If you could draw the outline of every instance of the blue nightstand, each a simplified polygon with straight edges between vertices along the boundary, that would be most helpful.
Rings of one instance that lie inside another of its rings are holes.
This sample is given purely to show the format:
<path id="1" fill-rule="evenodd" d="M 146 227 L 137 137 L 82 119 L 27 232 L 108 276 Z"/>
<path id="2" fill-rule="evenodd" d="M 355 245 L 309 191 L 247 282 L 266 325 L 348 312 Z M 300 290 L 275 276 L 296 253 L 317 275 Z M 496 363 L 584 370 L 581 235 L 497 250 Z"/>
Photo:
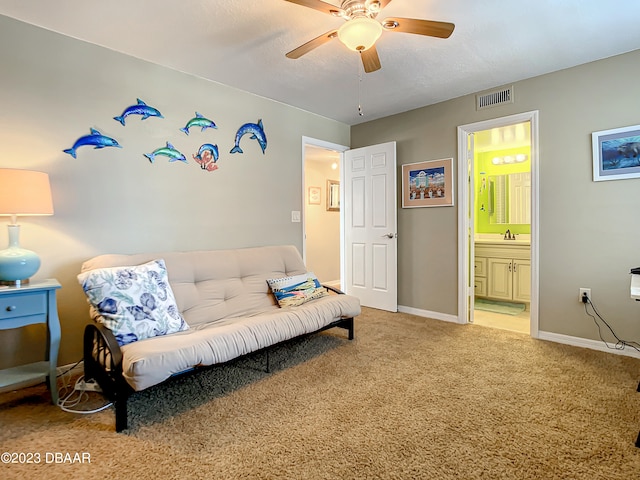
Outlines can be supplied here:
<path id="1" fill-rule="evenodd" d="M 19 328 L 34 324 L 47 323 L 47 346 L 45 360 L 0 371 L 0 388 L 46 377 L 54 405 L 58 403 L 57 376 L 56 367 L 61 333 L 57 309 L 56 292 L 61 286 L 54 278 L 38 282 L 34 282 L 20 287 L 0 288 L 0 330 Z"/>

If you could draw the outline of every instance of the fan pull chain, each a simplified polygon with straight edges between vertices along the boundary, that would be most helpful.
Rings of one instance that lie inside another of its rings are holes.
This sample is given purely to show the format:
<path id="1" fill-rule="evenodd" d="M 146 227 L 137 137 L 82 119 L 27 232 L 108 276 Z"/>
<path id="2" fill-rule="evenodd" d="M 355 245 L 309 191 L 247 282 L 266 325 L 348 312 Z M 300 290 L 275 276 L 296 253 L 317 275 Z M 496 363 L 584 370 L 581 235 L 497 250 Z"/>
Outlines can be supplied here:
<path id="1" fill-rule="evenodd" d="M 361 91 L 363 75 L 362 67 L 362 63 L 361 59 L 358 59 L 358 112 L 359 116 L 364 116 L 364 114 L 362 110 L 361 101 Z"/>

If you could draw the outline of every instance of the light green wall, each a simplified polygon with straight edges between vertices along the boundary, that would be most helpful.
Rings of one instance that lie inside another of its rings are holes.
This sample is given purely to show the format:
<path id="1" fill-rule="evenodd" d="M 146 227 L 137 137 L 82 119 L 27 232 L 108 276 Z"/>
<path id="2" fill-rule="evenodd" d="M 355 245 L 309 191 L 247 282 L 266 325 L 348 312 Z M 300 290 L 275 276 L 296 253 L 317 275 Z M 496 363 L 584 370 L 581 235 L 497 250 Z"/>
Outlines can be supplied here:
<path id="1" fill-rule="evenodd" d="M 352 147 L 397 140 L 398 164 L 452 157 L 457 160 L 457 126 L 524 112 L 539 110 L 539 214 L 540 296 L 539 329 L 543 331 L 596 340 L 598 336 L 593 320 L 585 315 L 583 305 L 578 302 L 579 287 L 591 287 L 593 300 L 621 338 L 640 341 L 640 305 L 629 298 L 629 268 L 640 265 L 638 207 L 640 200 L 640 179 L 599 182 L 592 182 L 591 132 L 639 124 L 637 102 L 640 95 L 640 49 L 626 54 L 515 83 L 514 103 L 476 112 L 474 94 L 352 127 Z M 458 262 L 457 255 L 457 205 L 453 207 L 398 210 L 399 304 L 413 308 L 457 315 Z"/>
<path id="2" fill-rule="evenodd" d="M 492 217 L 489 212 L 489 177 L 493 175 L 507 175 L 513 173 L 529 172 L 531 168 L 530 157 L 531 151 L 529 147 L 520 147 L 481 152 L 475 154 L 474 176 L 475 194 L 475 233 L 505 233 L 507 229 L 516 234 L 531 234 L 530 224 L 500 224 L 492 223 Z M 494 165 L 492 161 L 494 157 L 514 156 L 518 154 L 525 154 L 529 157 L 525 162 L 508 164 Z M 483 177 L 486 181 L 483 189 Z"/>
<path id="3" fill-rule="evenodd" d="M 0 167 L 41 170 L 50 174 L 55 216 L 22 219 L 21 245 L 39 253 L 43 264 L 35 278 L 57 277 L 63 287 L 59 293 L 59 310 L 62 326 L 61 365 L 81 359 L 81 338 L 84 325 L 89 321 L 87 304 L 76 277 L 84 260 L 101 253 L 233 248 L 264 244 L 292 244 L 302 249 L 301 223 L 291 223 L 291 210 L 302 211 L 302 136 L 347 145 L 351 142 L 349 126 L 274 101 L 162 67 L 0 16 L 0 152 Z M 32 329 L 0 332 L 0 368 L 40 357 L 43 332 L 36 326 Z M 245 137 L 241 145 L 246 153 L 230 155 L 236 130 L 245 123 L 262 119 L 269 144 L 264 156 L 255 141 Z M 93 127 L 121 142 L 123 149 L 81 147 L 75 159 L 62 152 Z M 112 119 L 139 98 L 160 109 L 166 119 L 127 117 L 126 128 Z M 203 172 L 190 158 L 205 141 L 218 144 L 220 151 L 219 170 Z M 171 163 L 159 156 L 153 165 L 143 156 L 169 140 L 190 159 L 190 163 Z M 188 136 L 178 130 L 198 111 L 214 120 L 219 129 L 202 132 L 194 128 Z M 0 231 L 0 248 L 7 246 L 6 235 Z"/>

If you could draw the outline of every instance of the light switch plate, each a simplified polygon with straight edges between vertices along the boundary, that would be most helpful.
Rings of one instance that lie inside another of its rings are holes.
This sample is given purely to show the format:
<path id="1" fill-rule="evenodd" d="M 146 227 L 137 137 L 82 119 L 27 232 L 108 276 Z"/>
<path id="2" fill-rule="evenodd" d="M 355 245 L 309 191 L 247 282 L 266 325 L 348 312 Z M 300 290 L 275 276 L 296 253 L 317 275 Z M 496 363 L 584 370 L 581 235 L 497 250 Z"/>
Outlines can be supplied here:
<path id="1" fill-rule="evenodd" d="M 293 223 L 297 223 L 301 222 L 301 212 L 299 211 L 292 211 L 291 214 L 291 222 Z"/>

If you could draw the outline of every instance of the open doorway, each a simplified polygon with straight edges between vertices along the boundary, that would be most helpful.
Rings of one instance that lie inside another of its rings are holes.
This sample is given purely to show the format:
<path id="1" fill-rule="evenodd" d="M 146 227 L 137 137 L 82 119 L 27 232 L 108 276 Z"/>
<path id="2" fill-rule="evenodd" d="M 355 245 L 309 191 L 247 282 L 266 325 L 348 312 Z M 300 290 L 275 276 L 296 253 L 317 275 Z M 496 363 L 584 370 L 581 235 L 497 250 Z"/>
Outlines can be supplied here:
<path id="1" fill-rule="evenodd" d="M 331 256 L 333 265 L 338 260 L 340 289 L 344 292 L 359 297 L 361 305 L 393 312 L 397 312 L 397 240 L 396 141 L 353 149 L 339 145 L 303 137 L 302 149 L 303 223 L 303 257 L 308 269 L 317 269 L 316 275 L 324 283 L 333 282 L 337 284 L 338 280 L 330 280 L 332 272 L 319 274 L 327 262 L 314 257 L 316 251 L 325 256 L 329 242 L 335 247 L 335 237 L 339 243 L 339 257 Z M 307 170 L 312 170 L 311 162 L 307 165 L 307 157 L 311 160 L 313 153 L 334 156 L 328 163 L 330 169 L 337 153 L 339 160 L 336 174 L 339 178 L 339 185 L 336 189 L 334 173 L 317 175 L 312 179 L 307 177 Z M 314 215 L 322 213 L 323 209 L 333 215 L 333 222 L 338 219 L 340 228 L 337 234 L 330 233 L 322 222 L 316 223 Z"/>
<path id="2" fill-rule="evenodd" d="M 340 206 L 341 194 L 340 184 L 341 176 L 342 153 L 347 147 L 326 144 L 308 138 L 303 144 L 303 229 L 304 233 L 303 248 L 303 257 L 308 270 L 314 272 L 321 282 L 342 289 L 342 271 L 341 210 Z"/>
<path id="3" fill-rule="evenodd" d="M 531 124 L 528 121 L 479 131 L 473 134 L 472 155 L 473 175 L 470 179 L 470 190 L 474 193 L 473 210 L 474 268 L 470 271 L 474 276 L 474 307 L 472 320 L 474 324 L 530 334 L 530 265 L 531 209 Z"/>
<path id="4" fill-rule="evenodd" d="M 460 165 L 459 179 L 460 231 L 459 241 L 460 255 L 459 321 L 528 333 L 537 338 L 538 331 L 537 238 L 538 225 L 537 190 L 538 155 L 537 150 L 537 111 L 459 127 Z"/>

